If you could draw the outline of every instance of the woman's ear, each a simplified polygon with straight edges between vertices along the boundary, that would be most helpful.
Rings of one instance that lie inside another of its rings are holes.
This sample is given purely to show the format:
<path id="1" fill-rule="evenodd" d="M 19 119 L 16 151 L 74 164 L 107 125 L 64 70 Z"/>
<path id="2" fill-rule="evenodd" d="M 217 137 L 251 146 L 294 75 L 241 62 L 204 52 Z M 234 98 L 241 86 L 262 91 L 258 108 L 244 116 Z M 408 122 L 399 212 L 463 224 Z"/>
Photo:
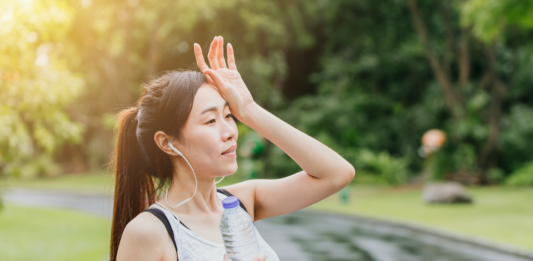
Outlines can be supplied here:
<path id="1" fill-rule="evenodd" d="M 167 135 L 162 131 L 157 131 L 154 136 L 154 140 L 158 147 L 165 153 L 169 155 L 176 155 L 176 153 L 168 146 L 168 142 L 171 140 L 169 136 Z"/>

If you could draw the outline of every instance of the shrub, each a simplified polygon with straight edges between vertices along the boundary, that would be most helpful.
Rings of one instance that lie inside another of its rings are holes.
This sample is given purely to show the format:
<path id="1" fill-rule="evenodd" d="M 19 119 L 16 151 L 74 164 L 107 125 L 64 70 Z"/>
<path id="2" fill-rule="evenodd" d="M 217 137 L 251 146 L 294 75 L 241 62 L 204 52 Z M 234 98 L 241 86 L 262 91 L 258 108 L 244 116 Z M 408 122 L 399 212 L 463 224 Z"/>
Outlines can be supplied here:
<path id="1" fill-rule="evenodd" d="M 530 162 L 526 164 L 526 165 L 512 173 L 510 177 L 506 179 L 506 183 L 507 185 L 516 186 L 533 186 L 533 162 Z"/>
<path id="2" fill-rule="evenodd" d="M 356 166 L 366 174 L 371 174 L 377 176 L 387 184 L 392 185 L 399 185 L 405 183 L 409 177 L 408 164 L 407 160 L 404 158 L 396 158 L 392 156 L 386 151 L 382 151 L 378 153 L 375 153 L 367 149 L 363 149 L 359 154 L 356 160 Z"/>

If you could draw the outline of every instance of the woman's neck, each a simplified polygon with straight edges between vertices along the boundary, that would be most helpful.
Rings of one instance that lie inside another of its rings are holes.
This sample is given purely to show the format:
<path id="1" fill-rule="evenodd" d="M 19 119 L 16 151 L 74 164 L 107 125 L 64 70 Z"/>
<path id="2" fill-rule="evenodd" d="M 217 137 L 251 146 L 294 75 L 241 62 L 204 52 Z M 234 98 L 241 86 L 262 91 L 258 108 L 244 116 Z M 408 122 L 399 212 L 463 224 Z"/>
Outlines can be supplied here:
<path id="1" fill-rule="evenodd" d="M 180 167 L 174 174 L 172 183 L 168 191 L 168 205 L 164 196 L 157 201 L 176 213 L 180 213 L 188 215 L 194 215 L 202 212 L 207 213 L 219 212 L 222 208 L 221 201 L 218 197 L 214 178 L 201 178 L 201 176 L 210 176 L 208 175 L 196 175 L 198 185 L 196 193 L 192 199 L 186 203 L 176 208 L 170 208 L 193 196 L 195 188 L 195 180 L 192 171 Z"/>

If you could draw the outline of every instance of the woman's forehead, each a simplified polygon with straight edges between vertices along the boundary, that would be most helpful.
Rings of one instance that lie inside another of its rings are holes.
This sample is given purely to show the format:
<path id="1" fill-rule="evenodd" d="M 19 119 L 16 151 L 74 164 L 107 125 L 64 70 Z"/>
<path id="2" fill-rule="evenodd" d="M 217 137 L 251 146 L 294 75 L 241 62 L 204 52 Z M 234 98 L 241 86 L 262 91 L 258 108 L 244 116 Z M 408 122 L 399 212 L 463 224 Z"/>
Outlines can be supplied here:
<path id="1" fill-rule="evenodd" d="M 191 113 L 196 116 L 200 116 L 199 114 L 203 111 L 214 106 L 218 108 L 218 109 L 223 108 L 226 102 L 220 94 L 216 88 L 208 84 L 203 84 L 198 90 L 195 96 L 193 106 Z"/>

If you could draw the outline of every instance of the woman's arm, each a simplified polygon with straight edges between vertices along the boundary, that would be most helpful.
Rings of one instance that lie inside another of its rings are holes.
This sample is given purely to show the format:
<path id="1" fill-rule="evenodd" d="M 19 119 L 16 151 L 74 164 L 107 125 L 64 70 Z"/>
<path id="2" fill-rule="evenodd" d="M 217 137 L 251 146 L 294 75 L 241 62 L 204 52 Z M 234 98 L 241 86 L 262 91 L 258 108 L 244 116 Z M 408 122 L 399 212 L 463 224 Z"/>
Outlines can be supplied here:
<path id="1" fill-rule="evenodd" d="M 352 165 L 334 151 L 318 141 L 288 124 L 254 103 L 247 107 L 246 115 L 241 121 L 258 132 L 279 147 L 293 159 L 303 170 L 295 174 L 285 178 L 274 180 L 254 180 L 235 187 L 235 190 L 249 186 L 254 189 L 254 221 L 284 214 L 307 207 L 335 193 L 347 185 L 354 177 L 355 171 Z M 233 189 L 228 186 L 229 191 Z"/>
<path id="2" fill-rule="evenodd" d="M 231 110 L 239 120 L 258 132 L 279 147 L 293 159 L 304 170 L 285 178 L 274 180 L 252 180 L 229 186 L 225 189 L 240 198 L 247 207 L 252 207 L 250 213 L 254 220 L 258 220 L 280 215 L 304 208 L 333 194 L 347 185 L 353 178 L 355 171 L 352 165 L 335 152 L 315 139 L 291 126 L 267 111 L 254 102 L 236 69 L 232 47 L 228 44 L 228 53 L 229 69 L 225 68 L 221 37 L 214 39 L 208 57 L 214 70 L 207 69 L 199 46 L 194 46 L 199 66 L 206 75 L 210 77 L 210 81 L 220 92 L 230 105 Z"/>

